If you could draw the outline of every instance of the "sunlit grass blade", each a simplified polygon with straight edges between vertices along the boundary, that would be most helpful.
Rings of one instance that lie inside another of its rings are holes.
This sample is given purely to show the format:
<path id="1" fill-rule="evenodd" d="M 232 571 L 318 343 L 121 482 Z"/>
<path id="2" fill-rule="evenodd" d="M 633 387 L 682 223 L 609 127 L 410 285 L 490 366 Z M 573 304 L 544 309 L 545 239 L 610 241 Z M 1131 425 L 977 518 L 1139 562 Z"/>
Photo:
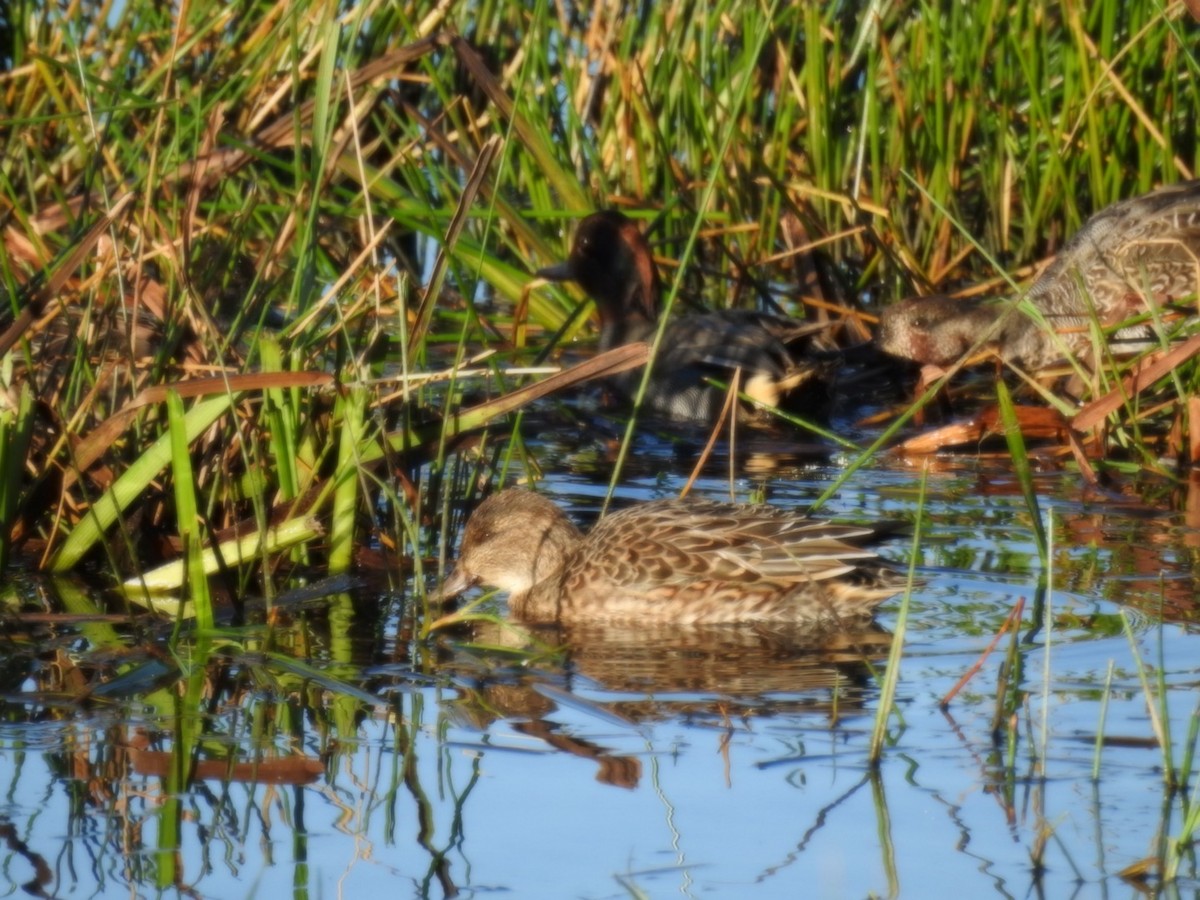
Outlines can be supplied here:
<path id="1" fill-rule="evenodd" d="M 1196 834 L 1200 829 L 1200 803 L 1193 794 L 1181 791 L 1179 795 L 1183 808 L 1183 819 L 1178 836 L 1169 842 L 1164 878 L 1169 881 L 1176 879 L 1180 864 L 1192 858 Z M 1183 763 L 1179 768 L 1179 779 L 1182 784 L 1189 784 L 1197 742 L 1200 738 L 1200 702 L 1191 713 Z"/>
<path id="2" fill-rule="evenodd" d="M 1163 778 L 1167 785 L 1172 786 L 1177 784 L 1169 731 L 1169 717 L 1164 714 L 1165 697 L 1151 684 L 1152 669 L 1143 661 L 1129 615 L 1123 607 L 1120 611 L 1122 624 L 1135 664 L 1152 730 L 1159 747 L 1163 764 Z"/>
<path id="3" fill-rule="evenodd" d="M 119 477 L 109 490 L 99 497 L 88 512 L 72 530 L 52 559 L 50 570 L 56 572 L 65 572 L 77 565 L 84 555 L 103 539 L 106 532 L 131 505 L 142 497 L 151 481 L 160 475 L 171 459 L 171 434 L 164 434 Z M 198 402 L 184 417 L 185 439 L 189 445 L 222 416 L 228 412 L 235 399 L 230 396 L 218 396 Z"/>
<path id="4" fill-rule="evenodd" d="M 1100 778 L 1101 758 L 1103 748 L 1109 701 L 1111 697 L 1112 686 L 1115 666 L 1114 660 L 1110 659 L 1107 665 L 1103 691 L 1101 696 L 1093 755 L 1092 780 L 1097 782 Z"/>
<path id="5" fill-rule="evenodd" d="M 1028 511 L 1035 541 L 1042 564 L 1044 568 L 1049 566 L 1049 552 L 1046 532 L 1034 484 L 1032 471 L 1020 425 L 1009 391 L 1002 381 L 997 381 L 997 400 L 1015 476 L 1017 480 Z"/>
<path id="6" fill-rule="evenodd" d="M 455 54 L 479 87 L 496 106 L 502 115 L 511 121 L 516 132 L 536 161 L 539 172 L 550 184 L 566 207 L 578 210 L 589 209 L 590 203 L 575 174 L 561 164 L 559 156 L 549 139 L 549 130 L 544 126 L 538 128 L 521 112 L 474 48 L 462 37 L 453 37 L 450 42 Z"/>
<path id="7" fill-rule="evenodd" d="M 170 393 L 167 398 L 168 432 L 170 439 L 172 477 L 174 486 L 176 525 L 183 551 L 185 577 L 179 586 L 191 602 L 191 610 L 201 631 L 211 631 L 214 624 L 214 616 L 207 578 L 201 557 L 202 531 L 196 498 L 185 412 L 181 398 L 175 393 Z"/>
<path id="8" fill-rule="evenodd" d="M 199 564 L 206 575 L 216 574 L 224 567 L 243 566 L 257 559 L 274 555 L 292 547 L 323 536 L 325 531 L 320 521 L 314 517 L 302 517 L 287 520 L 277 525 L 273 525 L 264 533 L 254 532 L 213 547 L 201 549 Z M 184 577 L 186 564 L 184 560 L 175 560 L 124 581 L 124 590 L 136 603 L 146 593 L 153 595 L 178 591 Z"/>
<path id="9" fill-rule="evenodd" d="M 301 488 L 298 427 L 296 404 L 290 402 L 289 392 L 280 386 L 264 391 L 265 405 L 264 414 L 271 447 L 271 470 L 276 473 L 281 499 L 286 500 L 295 499 Z M 261 338 L 258 343 L 258 349 L 264 370 L 280 373 L 284 369 L 282 352 L 278 341 L 272 338 Z"/>
<path id="10" fill-rule="evenodd" d="M 439 248 L 430 279 L 421 302 L 414 316 L 415 320 L 409 335 L 409 357 L 413 357 L 418 347 L 424 342 L 427 329 L 446 274 L 448 257 L 452 253 L 466 223 L 468 214 L 484 179 L 488 178 L 492 163 L 501 146 L 499 139 L 492 138 L 482 147 L 460 196 L 455 210 Z"/>
<path id="11" fill-rule="evenodd" d="M 145 414 L 145 407 L 165 402 L 168 392 L 173 391 L 185 398 L 229 396 L 243 391 L 278 388 L 311 389 L 332 387 L 335 383 L 334 376 L 321 372 L 269 372 L 263 373 L 233 374 L 194 379 L 151 387 L 139 392 L 135 397 L 85 435 L 73 449 L 72 462 L 77 470 L 84 471 L 103 456 L 126 432 L 140 415 Z M 73 473 L 67 473 L 68 484 L 72 479 Z"/>
<path id="12" fill-rule="evenodd" d="M 919 483 L 915 521 L 905 585 L 895 623 L 884 678 L 881 687 L 868 750 L 868 763 L 875 768 L 880 764 L 887 735 L 887 724 L 892 715 L 898 712 L 894 705 L 900 676 L 900 666 L 902 661 L 913 587 L 916 582 L 916 568 L 921 555 L 922 522 L 928 477 L 928 466 L 924 466 Z"/>
<path id="13" fill-rule="evenodd" d="M 353 561 L 360 496 L 360 482 L 359 467 L 364 455 L 363 440 L 366 432 L 367 398 L 366 392 L 356 387 L 338 398 L 334 413 L 339 438 L 336 470 L 333 476 L 334 484 L 333 512 L 330 533 L 329 571 L 334 574 L 347 571 Z"/>

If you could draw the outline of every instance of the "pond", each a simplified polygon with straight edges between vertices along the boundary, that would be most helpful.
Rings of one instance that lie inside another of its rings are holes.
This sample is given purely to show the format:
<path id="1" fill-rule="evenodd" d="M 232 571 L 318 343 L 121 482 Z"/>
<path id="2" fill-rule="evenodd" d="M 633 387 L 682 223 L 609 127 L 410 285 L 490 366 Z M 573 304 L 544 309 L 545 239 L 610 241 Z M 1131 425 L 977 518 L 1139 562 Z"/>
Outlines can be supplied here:
<path id="1" fill-rule="evenodd" d="M 879 766 L 868 760 L 891 636 L 900 624 L 901 597 L 884 603 L 875 629 L 812 638 L 757 628 L 716 629 L 714 633 L 575 634 L 568 653 L 516 651 L 530 636 L 486 623 L 421 642 L 412 632 L 408 593 L 368 596 L 362 591 L 289 608 L 296 628 L 263 633 L 261 645 L 216 639 L 203 657 L 173 660 L 151 632 L 133 632 L 59 588 L 32 582 L 20 588 L 21 627 L 10 624 L 0 727 L 0 893 L 42 896 L 349 897 L 862 897 L 997 896 L 1137 896 L 1158 883 L 1148 861 L 1181 832 L 1183 806 L 1166 783 L 1189 765 L 1200 665 L 1194 561 L 1200 538 L 1193 506 L 1158 483 L 1130 483 L 1098 494 L 1064 471 L 1040 474 L 1038 489 L 1051 539 L 1052 590 L 1045 592 L 1029 512 L 1004 461 L 942 460 L 922 477 L 921 466 L 881 456 L 838 489 L 820 515 L 848 521 L 900 520 L 911 529 L 888 540 L 883 551 L 903 567 L 920 532 L 895 702 Z M 844 460 L 791 461 L 766 474 L 734 480 L 734 493 L 803 511 L 841 474 Z M 547 446 L 566 455 L 542 487 L 583 523 L 597 515 L 606 487 L 583 449 Z M 679 493 L 690 465 L 653 444 L 632 461 L 616 504 Z M 728 499 L 728 480 L 700 478 L 693 493 Z M 1178 887 L 1195 893 L 1194 858 L 1183 854 Z M 81 700 L 80 680 L 102 668 L 111 674 Z M 1023 600 L 1020 627 L 1001 634 L 1006 619 Z M 184 788 L 182 745 L 197 777 Z M 943 706 L 943 700 L 978 662 L 980 670 Z M 37 640 L 37 661 L 20 648 Z M 203 717 L 184 714 L 194 697 Z"/>

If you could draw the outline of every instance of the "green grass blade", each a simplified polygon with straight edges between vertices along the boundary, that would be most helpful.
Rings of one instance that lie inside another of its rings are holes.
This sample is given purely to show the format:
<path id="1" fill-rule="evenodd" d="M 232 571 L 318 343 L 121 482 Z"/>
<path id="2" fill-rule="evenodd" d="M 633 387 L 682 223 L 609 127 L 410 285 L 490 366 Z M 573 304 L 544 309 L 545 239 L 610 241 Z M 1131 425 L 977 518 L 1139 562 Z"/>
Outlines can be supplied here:
<path id="1" fill-rule="evenodd" d="M 918 490 L 916 521 L 911 546 L 907 578 L 898 611 L 868 750 L 868 763 L 875 768 L 880 764 L 887 733 L 887 722 L 895 710 L 895 700 L 900 674 L 901 663 L 917 563 L 921 555 L 921 527 L 928 477 L 928 466 L 923 468 Z"/>
<path id="2" fill-rule="evenodd" d="M 170 391 L 167 400 L 172 475 L 175 488 L 175 507 L 178 533 L 183 547 L 186 573 L 186 580 L 183 584 L 199 628 L 207 633 L 214 627 L 214 616 L 207 578 L 201 558 L 202 530 L 196 498 L 185 411 L 178 393 Z"/>
<path id="3" fill-rule="evenodd" d="M 330 539 L 329 570 L 334 574 L 348 571 L 353 562 L 359 501 L 360 467 L 364 453 L 362 443 L 366 430 L 367 392 L 360 388 L 351 388 L 347 394 L 339 396 L 334 413 L 339 437 Z"/>
<path id="4" fill-rule="evenodd" d="M 86 516 L 76 525 L 53 558 L 50 567 L 51 572 L 60 573 L 68 571 L 78 564 L 85 554 L 104 538 L 107 531 L 126 510 L 143 495 L 152 481 L 159 476 L 171 460 L 171 435 L 164 434 L 118 478 L 107 492 L 98 498 Z M 231 408 L 235 398 L 231 396 L 215 396 L 197 403 L 184 417 L 186 439 L 189 445 Z"/>
<path id="5" fill-rule="evenodd" d="M 1020 425 L 1010 393 L 1003 381 L 997 381 L 997 399 L 1006 440 L 1013 466 L 1013 472 L 1018 481 L 1030 518 L 1036 544 L 1043 569 L 1049 567 L 1049 551 L 1047 537 L 1033 479 L 1032 471 Z"/>

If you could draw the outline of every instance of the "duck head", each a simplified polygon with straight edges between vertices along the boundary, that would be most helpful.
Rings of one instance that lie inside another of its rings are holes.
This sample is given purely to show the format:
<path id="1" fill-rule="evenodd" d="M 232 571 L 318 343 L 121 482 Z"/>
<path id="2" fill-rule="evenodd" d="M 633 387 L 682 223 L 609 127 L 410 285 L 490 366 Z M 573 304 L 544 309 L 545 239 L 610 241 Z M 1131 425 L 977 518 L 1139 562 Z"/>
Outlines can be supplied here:
<path id="1" fill-rule="evenodd" d="M 970 300 L 957 300 L 941 294 L 902 301 L 883 310 L 875 343 L 880 349 L 893 356 L 925 365 L 947 366 L 957 361 L 978 342 L 983 333 L 994 323 L 1002 311 L 1001 307 Z"/>
<path id="2" fill-rule="evenodd" d="M 595 301 L 605 341 L 610 346 L 629 339 L 620 333 L 656 322 L 659 312 L 660 284 L 649 244 L 634 221 L 616 210 L 605 210 L 588 215 L 577 227 L 568 260 L 536 271 L 537 276 L 555 281 L 575 281 Z"/>
<path id="3" fill-rule="evenodd" d="M 539 595 L 557 600 L 553 579 L 560 575 L 568 559 L 584 537 L 559 507 L 547 498 L 526 490 L 510 488 L 488 498 L 473 512 L 466 524 L 458 558 L 453 573 L 442 586 L 440 597 L 449 599 L 476 585 L 494 586 L 510 594 L 510 609 L 516 614 L 527 618 L 554 619 L 554 609 L 534 609 L 530 595 L 539 584 L 545 589 Z"/>

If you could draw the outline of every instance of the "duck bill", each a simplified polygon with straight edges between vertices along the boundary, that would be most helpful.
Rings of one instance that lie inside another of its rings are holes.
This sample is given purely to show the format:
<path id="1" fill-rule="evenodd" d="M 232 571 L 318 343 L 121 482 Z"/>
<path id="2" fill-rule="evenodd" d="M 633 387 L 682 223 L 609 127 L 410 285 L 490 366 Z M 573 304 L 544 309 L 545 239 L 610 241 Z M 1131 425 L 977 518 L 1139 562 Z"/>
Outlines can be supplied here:
<path id="1" fill-rule="evenodd" d="M 442 583 L 441 589 L 434 594 L 437 601 L 442 602 L 455 598 L 477 584 L 479 580 L 460 566 Z"/>
<path id="2" fill-rule="evenodd" d="M 574 281 L 575 279 L 569 260 L 537 270 L 534 274 L 538 277 L 557 282 L 568 281 Z"/>

